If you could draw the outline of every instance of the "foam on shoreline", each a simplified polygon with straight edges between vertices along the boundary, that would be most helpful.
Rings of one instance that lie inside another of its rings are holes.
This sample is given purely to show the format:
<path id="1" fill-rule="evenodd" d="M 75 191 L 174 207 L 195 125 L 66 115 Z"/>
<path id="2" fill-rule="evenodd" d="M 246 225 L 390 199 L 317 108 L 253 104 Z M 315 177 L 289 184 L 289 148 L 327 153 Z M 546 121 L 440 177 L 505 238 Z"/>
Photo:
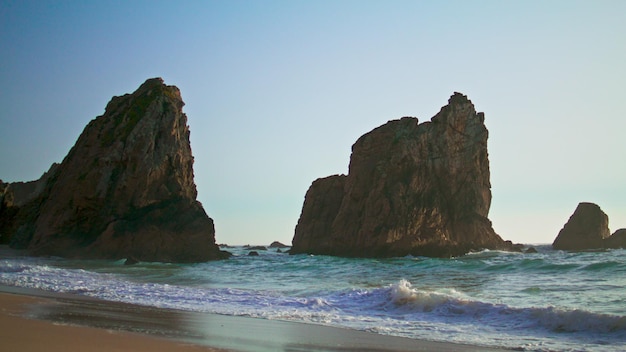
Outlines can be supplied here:
<path id="1" fill-rule="evenodd" d="M 460 352 L 473 351 L 497 351 L 497 349 L 476 346 L 427 341 L 381 335 L 374 333 L 317 325 L 244 317 L 240 317 L 165 309 L 105 301 L 93 298 L 5 286 L 0 286 L 0 302 L 4 302 L 12 297 L 30 298 L 21 303 L 22 307 L 20 314 L 5 314 L 4 319 L 25 319 L 42 327 L 47 325 L 52 329 L 86 327 L 102 332 L 105 339 L 111 340 L 112 336 L 128 339 L 138 338 L 159 341 L 163 340 L 170 344 L 176 344 L 177 348 L 189 348 L 194 351 L 210 351 L 214 348 L 236 351 L 380 351 L 456 351 Z M 6 324 L 7 328 L 24 329 L 18 324 Z M 68 333 L 68 342 L 77 335 L 73 331 Z M 11 331 L 6 331 L 6 338 L 11 341 Z M 96 345 L 101 342 L 93 341 Z"/>

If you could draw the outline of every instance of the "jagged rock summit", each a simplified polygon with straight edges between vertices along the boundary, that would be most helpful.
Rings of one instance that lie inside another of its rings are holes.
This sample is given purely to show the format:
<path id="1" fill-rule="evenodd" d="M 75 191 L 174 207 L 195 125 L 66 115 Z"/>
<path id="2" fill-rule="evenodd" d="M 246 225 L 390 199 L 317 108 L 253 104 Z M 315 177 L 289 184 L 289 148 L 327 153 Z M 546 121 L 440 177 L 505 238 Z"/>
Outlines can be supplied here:
<path id="1" fill-rule="evenodd" d="M 617 230 L 613 235 L 610 234 L 608 217 L 597 204 L 588 202 L 581 202 L 557 236 L 552 245 L 553 248 L 559 250 L 571 250 L 576 251 L 613 248 L 626 248 L 626 229 Z"/>
<path id="2" fill-rule="evenodd" d="M 194 262 L 222 258 L 226 256 L 215 243 L 213 222 L 196 199 L 197 192 L 193 177 L 193 163 L 186 115 L 181 111 L 184 104 L 177 86 L 166 86 L 161 78 L 146 80 L 134 93 L 112 98 L 106 107 L 105 113 L 90 122 L 61 164 L 53 168 L 31 187 L 34 191 L 25 198 L 12 190 L 12 184 L 5 185 L 0 208 L 0 229 L 4 242 L 9 238 L 13 247 L 22 247 L 37 255 L 52 255 L 83 258 L 132 258 L 139 261 Z"/>
<path id="3" fill-rule="evenodd" d="M 348 175 L 336 175 L 315 180 L 306 194 L 302 212 L 295 230 L 291 254 L 303 253 L 366 257 L 383 257 L 411 255 L 445 257 L 462 255 L 474 250 L 489 249 L 511 250 L 514 246 L 495 233 L 487 216 L 491 200 L 489 163 L 487 149 L 488 132 L 484 124 L 484 114 L 476 112 L 472 102 L 460 93 L 454 93 L 446 106 L 428 122 L 419 124 L 416 118 L 406 117 L 388 122 L 359 138 L 353 146 Z"/>

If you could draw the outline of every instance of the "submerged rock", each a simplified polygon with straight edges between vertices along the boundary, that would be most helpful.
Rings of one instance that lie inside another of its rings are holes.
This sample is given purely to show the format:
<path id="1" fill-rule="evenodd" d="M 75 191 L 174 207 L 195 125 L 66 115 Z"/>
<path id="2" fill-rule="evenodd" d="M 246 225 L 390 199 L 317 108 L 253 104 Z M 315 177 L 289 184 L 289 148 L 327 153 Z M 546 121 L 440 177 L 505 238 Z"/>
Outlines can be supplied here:
<path id="1" fill-rule="evenodd" d="M 30 192 L 23 202 L 11 204 L 4 195 L 4 208 L 13 206 L 18 208 L 9 228 L 4 222 L 0 227 L 10 230 L 11 243 L 16 247 L 26 247 L 32 254 L 85 258 L 133 258 L 140 261 L 194 262 L 227 257 L 215 243 L 213 222 L 196 199 L 197 193 L 193 177 L 193 162 L 186 116 L 182 111 L 183 103 L 178 87 L 164 85 L 162 78 L 148 79 L 134 93 L 114 98 L 108 103 L 104 114 L 91 121 L 86 127 L 62 163 L 53 169 L 33 187 L 37 194 Z"/>
<path id="2" fill-rule="evenodd" d="M 617 230 L 613 235 L 610 235 L 608 216 L 601 209 L 597 204 L 586 202 L 581 202 L 557 236 L 552 245 L 553 248 L 559 250 L 586 250 L 616 248 L 626 248 L 626 229 Z"/>
<path id="3" fill-rule="evenodd" d="M 419 124 L 416 118 L 407 117 L 389 122 L 360 137 L 353 146 L 348 175 L 336 175 L 315 180 L 307 192 L 293 240 L 292 254 L 303 253 L 366 257 L 379 257 L 413 255 L 444 257 L 462 255 L 470 251 L 485 249 L 512 249 L 511 243 L 503 241 L 494 231 L 487 217 L 491 200 L 489 164 L 487 149 L 488 132 L 484 124 L 484 114 L 476 112 L 472 103 L 463 94 L 455 93 L 437 115 L 428 122 Z"/>

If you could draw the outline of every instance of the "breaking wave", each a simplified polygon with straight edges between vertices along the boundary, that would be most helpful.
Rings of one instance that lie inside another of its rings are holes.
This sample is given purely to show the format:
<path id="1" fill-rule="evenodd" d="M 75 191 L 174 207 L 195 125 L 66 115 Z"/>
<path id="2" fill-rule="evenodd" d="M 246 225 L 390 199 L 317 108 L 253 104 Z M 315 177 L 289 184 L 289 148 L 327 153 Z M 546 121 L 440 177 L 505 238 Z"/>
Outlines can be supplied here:
<path id="1" fill-rule="evenodd" d="M 484 252 L 453 260 L 402 258 L 378 261 L 326 257 L 282 256 L 252 259 L 246 256 L 221 262 L 192 265 L 174 265 L 154 263 L 125 267 L 121 262 L 91 261 L 72 261 L 50 258 L 18 258 L 0 259 L 0 284 L 101 298 L 105 300 L 193 311 L 323 324 L 405 337 L 505 347 L 534 351 L 561 350 L 611 351 L 626 341 L 626 312 L 623 308 L 623 296 L 614 294 L 624 288 L 622 252 L 604 253 L 610 260 L 578 260 L 583 254 L 575 254 L 577 261 L 566 258 L 566 254 L 550 253 L 553 257 L 511 255 L 506 253 Z M 602 281 L 609 290 L 589 286 L 585 288 L 581 280 L 569 286 L 561 282 L 563 277 L 591 279 L 583 275 L 613 278 Z M 583 288 L 593 294 L 583 292 L 593 301 L 606 301 L 607 309 L 592 310 L 585 304 L 574 304 L 570 297 L 577 297 Z M 387 279 L 399 273 L 409 274 L 410 279 Z M 559 295 L 571 300 L 560 306 Z M 535 276 L 532 282 L 525 280 L 529 271 Z"/>
<path id="2" fill-rule="evenodd" d="M 580 309 L 570 310 L 553 307 L 540 307 L 520 308 L 510 307 L 506 305 L 477 301 L 462 297 L 460 293 L 454 291 L 447 293 L 423 291 L 413 287 L 411 283 L 406 280 L 402 280 L 378 292 L 373 292 L 372 296 L 388 296 L 388 303 L 392 304 L 396 314 L 402 314 L 413 313 L 420 316 L 425 313 L 434 314 L 449 318 L 466 319 L 495 322 L 525 328 L 542 327 L 553 332 L 571 332 L 626 333 L 626 316 L 593 313 Z M 390 308 L 387 303 L 386 308 Z"/>

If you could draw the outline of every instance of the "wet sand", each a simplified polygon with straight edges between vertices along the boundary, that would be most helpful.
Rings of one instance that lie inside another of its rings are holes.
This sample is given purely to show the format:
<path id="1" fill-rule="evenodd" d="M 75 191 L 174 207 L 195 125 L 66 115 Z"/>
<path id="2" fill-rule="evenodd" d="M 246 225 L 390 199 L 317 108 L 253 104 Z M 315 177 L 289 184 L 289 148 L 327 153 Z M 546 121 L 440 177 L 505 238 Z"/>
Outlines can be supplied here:
<path id="1" fill-rule="evenodd" d="M 319 325 L 163 309 L 104 301 L 87 297 L 0 286 L 0 350 L 51 352 L 73 350 L 106 351 L 182 351 L 251 351 L 326 352 L 365 351 L 395 352 L 414 351 L 446 351 L 450 352 L 501 351 L 497 349 L 449 343 L 434 342 L 388 336 L 365 332 Z"/>
<path id="2" fill-rule="evenodd" d="M 50 305 L 50 300 L 36 297 L 12 294 L 0 293 L 0 351 L 49 352 L 84 351 L 104 352 L 119 351 L 141 351 L 164 352 L 168 351 L 197 352 L 220 351 L 217 349 L 193 344 L 180 340 L 162 338 L 152 335 L 133 333 L 121 330 L 114 330 L 62 324 L 56 322 L 29 318 L 29 308 L 41 305 Z"/>

